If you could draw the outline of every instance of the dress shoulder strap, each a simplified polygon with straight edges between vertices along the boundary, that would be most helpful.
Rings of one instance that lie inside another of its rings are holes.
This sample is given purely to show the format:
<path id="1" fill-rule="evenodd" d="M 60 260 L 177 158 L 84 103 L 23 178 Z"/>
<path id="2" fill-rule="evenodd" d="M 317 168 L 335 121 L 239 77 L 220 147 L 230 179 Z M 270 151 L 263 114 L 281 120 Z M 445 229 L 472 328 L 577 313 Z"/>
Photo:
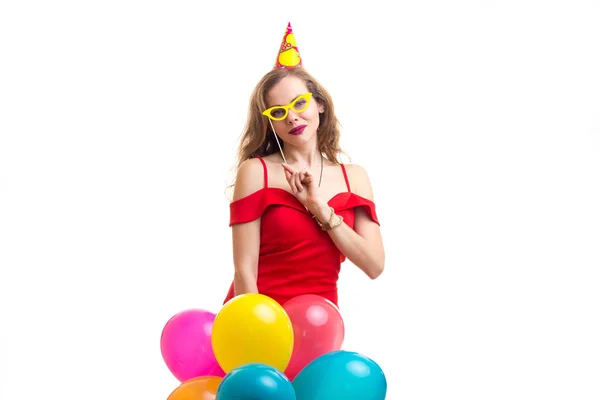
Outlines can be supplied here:
<path id="1" fill-rule="evenodd" d="M 351 192 L 351 190 L 347 174 L 346 169 L 344 164 L 340 164 L 341 168 L 343 172 L 344 177 L 348 191 L 349 192 Z"/>
<path id="2" fill-rule="evenodd" d="M 260 160 L 263 165 L 264 175 L 264 187 L 268 187 L 268 178 L 267 167 L 265 162 L 262 157 L 258 156 L 257 158 Z"/>

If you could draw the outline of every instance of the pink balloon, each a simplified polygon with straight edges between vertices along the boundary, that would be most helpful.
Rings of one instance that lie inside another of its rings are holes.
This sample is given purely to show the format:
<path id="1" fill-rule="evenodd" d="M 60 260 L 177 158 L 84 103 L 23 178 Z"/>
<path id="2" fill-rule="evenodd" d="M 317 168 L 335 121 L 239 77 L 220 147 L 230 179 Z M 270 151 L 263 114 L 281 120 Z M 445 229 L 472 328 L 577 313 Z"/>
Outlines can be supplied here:
<path id="1" fill-rule="evenodd" d="M 290 362 L 286 368 L 285 373 L 289 380 L 293 380 L 298 373 L 309 363 L 318 357 L 327 353 L 341 349 L 345 333 L 343 320 L 339 310 L 332 302 L 318 295 L 308 294 L 294 297 L 283 305 L 292 323 L 294 334 L 294 346 Z"/>
<path id="2" fill-rule="evenodd" d="M 214 355 L 211 337 L 213 324 L 216 314 L 198 308 L 179 312 L 168 321 L 163 329 L 160 342 L 162 357 L 172 374 L 181 382 L 200 376 L 211 376 L 224 377 L 225 373 L 219 365 Z"/>

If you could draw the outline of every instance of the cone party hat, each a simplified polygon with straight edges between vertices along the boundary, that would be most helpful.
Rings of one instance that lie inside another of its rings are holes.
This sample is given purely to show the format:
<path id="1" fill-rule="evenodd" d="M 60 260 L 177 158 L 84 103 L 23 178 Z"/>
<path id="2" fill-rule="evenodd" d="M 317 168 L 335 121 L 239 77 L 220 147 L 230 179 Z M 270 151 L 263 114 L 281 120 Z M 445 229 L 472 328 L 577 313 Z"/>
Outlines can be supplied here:
<path id="1" fill-rule="evenodd" d="M 302 67 L 302 62 L 300 54 L 297 47 L 293 31 L 290 23 L 289 22 L 284 34 L 275 64 L 273 69 L 278 69 L 282 68 L 287 69 L 298 67 Z"/>

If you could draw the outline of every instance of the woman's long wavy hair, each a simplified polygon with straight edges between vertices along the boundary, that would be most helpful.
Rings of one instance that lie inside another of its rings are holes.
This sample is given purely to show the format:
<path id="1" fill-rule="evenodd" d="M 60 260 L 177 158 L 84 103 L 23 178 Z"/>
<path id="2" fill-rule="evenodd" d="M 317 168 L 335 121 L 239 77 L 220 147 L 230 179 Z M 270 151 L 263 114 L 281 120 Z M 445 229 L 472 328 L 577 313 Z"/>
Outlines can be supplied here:
<path id="1" fill-rule="evenodd" d="M 262 113 L 266 108 L 266 94 L 286 76 L 293 76 L 302 80 L 312 94 L 312 98 L 324 106 L 324 112 L 320 114 L 320 119 L 317 136 L 317 144 L 320 151 L 328 160 L 336 164 L 340 164 L 339 154 L 344 153 L 339 146 L 340 132 L 340 124 L 335 114 L 332 98 L 325 88 L 310 74 L 303 68 L 294 68 L 290 69 L 275 69 L 266 74 L 256 86 L 251 96 L 248 112 L 247 122 L 241 137 L 236 160 L 235 171 L 247 159 L 266 156 L 278 152 L 279 148 L 268 120 Z M 286 143 L 279 139 L 282 149 Z M 233 188 L 235 181 L 228 188 Z"/>

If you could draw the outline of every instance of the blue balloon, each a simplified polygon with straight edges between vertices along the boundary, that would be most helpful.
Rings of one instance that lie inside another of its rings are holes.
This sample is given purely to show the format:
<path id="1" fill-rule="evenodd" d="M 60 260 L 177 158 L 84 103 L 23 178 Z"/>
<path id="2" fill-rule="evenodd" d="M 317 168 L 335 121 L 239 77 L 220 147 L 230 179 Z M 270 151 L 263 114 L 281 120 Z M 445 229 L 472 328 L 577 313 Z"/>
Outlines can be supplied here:
<path id="1" fill-rule="evenodd" d="M 349 399 L 372 400 L 384 400 L 387 392 L 387 383 L 384 373 L 377 363 L 359 353 L 340 350 L 325 354 L 315 359 L 304 367 L 293 380 L 292 384 L 295 390 L 297 400 L 344 400 Z"/>
<path id="2" fill-rule="evenodd" d="M 218 388 L 216 396 L 217 400 L 296 400 L 294 389 L 288 378 L 282 373 L 272 366 L 260 363 L 250 363 L 238 367 L 230 371 L 222 380 Z"/>

